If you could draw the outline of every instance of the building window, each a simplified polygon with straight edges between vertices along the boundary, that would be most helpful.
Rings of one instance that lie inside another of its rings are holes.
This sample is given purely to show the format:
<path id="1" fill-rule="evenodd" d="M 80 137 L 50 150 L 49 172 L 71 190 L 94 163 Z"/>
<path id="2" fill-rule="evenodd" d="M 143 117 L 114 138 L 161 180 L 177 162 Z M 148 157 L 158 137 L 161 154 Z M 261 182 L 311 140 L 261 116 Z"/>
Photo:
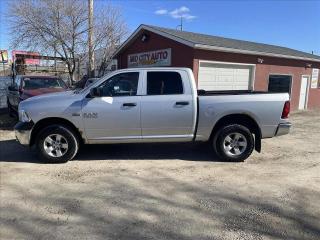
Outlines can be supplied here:
<path id="1" fill-rule="evenodd" d="M 179 94 L 183 94 L 183 86 L 181 77 L 179 73 L 177 72 L 159 72 L 153 71 L 147 73 L 147 95 L 166 95 Z"/>
<path id="2" fill-rule="evenodd" d="M 268 92 L 281 93 L 287 93 L 291 94 L 291 88 L 292 80 L 292 76 L 288 75 L 270 75 L 269 78 Z"/>

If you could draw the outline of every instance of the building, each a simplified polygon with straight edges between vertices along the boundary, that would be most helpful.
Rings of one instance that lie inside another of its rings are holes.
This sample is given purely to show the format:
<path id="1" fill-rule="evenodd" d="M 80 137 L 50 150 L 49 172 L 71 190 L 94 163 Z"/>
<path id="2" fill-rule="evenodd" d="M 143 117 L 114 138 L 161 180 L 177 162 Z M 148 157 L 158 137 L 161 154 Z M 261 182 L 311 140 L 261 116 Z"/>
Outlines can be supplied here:
<path id="1" fill-rule="evenodd" d="M 114 58 L 117 59 L 118 68 L 154 66 L 162 66 L 187 67 L 192 69 L 196 80 L 198 89 L 213 90 L 251 90 L 277 92 L 286 92 L 290 93 L 292 109 L 305 109 L 320 108 L 320 85 L 319 78 L 320 56 L 315 55 L 283 47 L 201 34 L 146 25 L 141 25 L 134 32 L 119 48 L 115 53 Z"/>

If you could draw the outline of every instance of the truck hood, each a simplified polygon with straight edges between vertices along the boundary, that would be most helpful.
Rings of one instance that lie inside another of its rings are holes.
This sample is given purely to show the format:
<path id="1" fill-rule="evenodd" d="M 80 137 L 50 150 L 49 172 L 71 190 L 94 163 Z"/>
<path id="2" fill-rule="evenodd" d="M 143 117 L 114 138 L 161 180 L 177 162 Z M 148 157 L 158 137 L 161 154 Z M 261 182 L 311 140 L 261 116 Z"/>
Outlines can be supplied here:
<path id="1" fill-rule="evenodd" d="M 36 122 L 41 119 L 51 117 L 58 117 L 62 116 L 65 118 L 72 118 L 73 114 L 80 114 L 83 96 L 83 94 L 75 94 L 74 91 L 68 91 L 64 92 L 60 92 L 52 93 L 31 97 L 19 103 L 19 110 L 25 110 L 34 122 Z"/>
<path id="2" fill-rule="evenodd" d="M 65 91 L 63 90 L 58 92 L 58 91 L 44 93 L 43 91 L 42 95 L 37 94 L 32 96 L 31 96 L 24 101 L 22 102 L 40 101 L 52 99 L 54 101 L 55 99 L 66 98 L 64 97 L 69 98 L 77 94 L 74 94 L 74 91 Z M 35 92 L 31 92 L 30 95 L 31 95 Z"/>
<path id="3" fill-rule="evenodd" d="M 40 89 L 24 90 L 21 96 L 22 99 L 24 100 L 28 98 L 32 97 L 49 93 L 61 92 L 65 92 L 67 90 L 63 88 L 38 88 Z"/>

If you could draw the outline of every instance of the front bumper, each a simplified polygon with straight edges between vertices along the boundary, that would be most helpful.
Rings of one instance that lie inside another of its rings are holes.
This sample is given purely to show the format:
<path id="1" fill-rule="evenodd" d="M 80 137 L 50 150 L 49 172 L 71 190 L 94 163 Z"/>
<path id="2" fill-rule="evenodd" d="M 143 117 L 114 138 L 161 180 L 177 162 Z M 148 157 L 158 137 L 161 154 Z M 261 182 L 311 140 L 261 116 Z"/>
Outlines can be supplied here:
<path id="1" fill-rule="evenodd" d="M 31 121 L 32 122 L 19 122 L 15 125 L 14 129 L 16 138 L 22 145 L 29 146 L 30 142 L 31 134 L 32 129 L 34 125 L 35 124 Z"/>
<path id="2" fill-rule="evenodd" d="M 292 125 L 290 122 L 286 122 L 288 123 L 280 123 L 277 128 L 275 135 L 275 136 L 279 136 L 288 134 L 290 131 L 290 129 Z"/>

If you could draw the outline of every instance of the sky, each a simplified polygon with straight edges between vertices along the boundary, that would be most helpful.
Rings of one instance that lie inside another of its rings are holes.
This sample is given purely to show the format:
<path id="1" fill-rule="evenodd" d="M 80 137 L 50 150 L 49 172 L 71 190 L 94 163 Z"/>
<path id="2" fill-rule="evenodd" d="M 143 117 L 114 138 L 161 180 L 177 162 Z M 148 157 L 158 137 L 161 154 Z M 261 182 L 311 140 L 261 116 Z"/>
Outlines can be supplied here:
<path id="1" fill-rule="evenodd" d="M 283 46 L 311 53 L 313 51 L 315 54 L 320 55 L 320 0 L 285 0 L 267 0 L 263 1 L 257 0 L 213 0 L 209 1 L 197 0 L 188 0 L 182 1 L 164 0 L 160 1 L 144 0 L 135 1 L 133 0 L 94 0 L 94 7 L 97 8 L 102 4 L 106 2 L 119 7 L 128 26 L 130 32 L 132 32 L 141 24 L 147 24 L 171 28 L 176 28 L 180 23 L 181 15 L 183 19 L 183 30 L 231 38 Z M 6 5 L 8 0 L 0 0 L 0 49 L 9 49 L 10 41 L 10 37 L 8 31 L 8 22 L 6 17 L 7 9 Z"/>

